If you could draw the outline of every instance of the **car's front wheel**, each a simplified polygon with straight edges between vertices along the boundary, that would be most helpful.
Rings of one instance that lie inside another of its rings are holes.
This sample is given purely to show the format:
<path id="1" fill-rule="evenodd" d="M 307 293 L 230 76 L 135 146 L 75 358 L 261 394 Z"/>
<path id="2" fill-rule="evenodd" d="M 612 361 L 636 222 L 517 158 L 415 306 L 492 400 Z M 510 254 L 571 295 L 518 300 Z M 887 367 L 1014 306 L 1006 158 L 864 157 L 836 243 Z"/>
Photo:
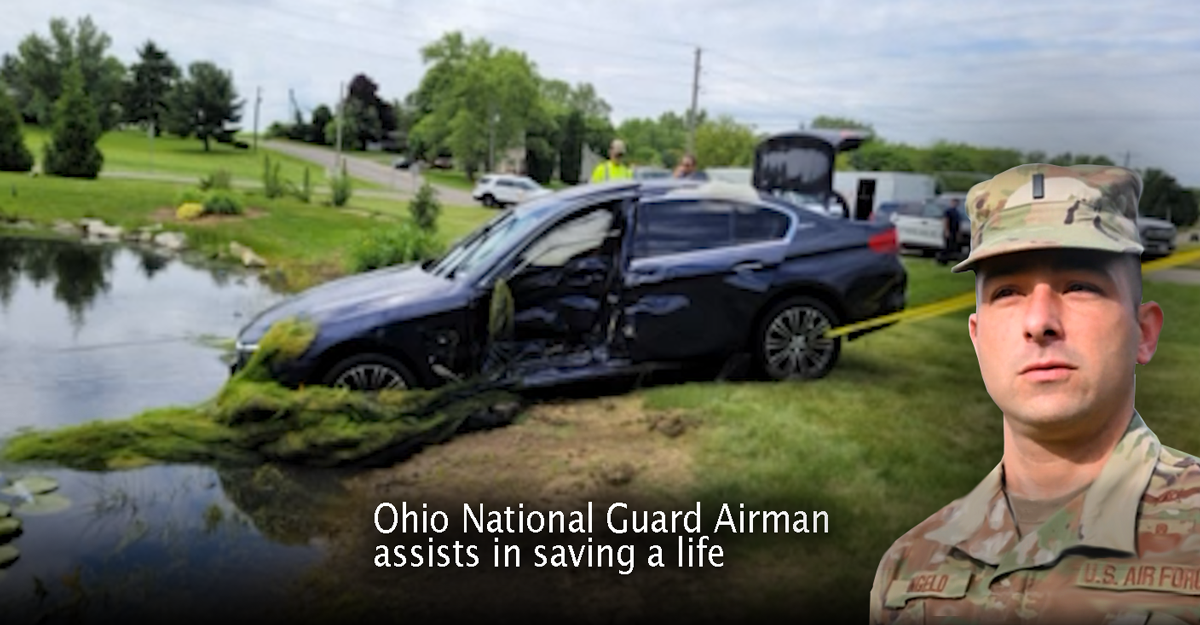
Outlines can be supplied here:
<path id="1" fill-rule="evenodd" d="M 492 194 L 486 194 L 480 199 L 485 207 L 494 208 L 498 206 L 498 203 Z"/>
<path id="2" fill-rule="evenodd" d="M 822 301 L 810 297 L 794 297 L 777 304 L 767 314 L 757 334 L 757 345 L 756 354 L 760 371 L 772 380 L 817 379 L 825 376 L 833 369 L 840 355 L 841 337 L 833 338 L 822 336 L 825 332 L 838 326 L 839 320 L 833 310 Z"/>
<path id="3" fill-rule="evenodd" d="M 402 390 L 415 387 L 414 377 L 403 364 L 391 357 L 381 354 L 360 354 L 345 359 L 332 366 L 322 380 L 322 384 L 337 388 L 346 388 L 351 390 L 372 392 L 384 390 Z"/>

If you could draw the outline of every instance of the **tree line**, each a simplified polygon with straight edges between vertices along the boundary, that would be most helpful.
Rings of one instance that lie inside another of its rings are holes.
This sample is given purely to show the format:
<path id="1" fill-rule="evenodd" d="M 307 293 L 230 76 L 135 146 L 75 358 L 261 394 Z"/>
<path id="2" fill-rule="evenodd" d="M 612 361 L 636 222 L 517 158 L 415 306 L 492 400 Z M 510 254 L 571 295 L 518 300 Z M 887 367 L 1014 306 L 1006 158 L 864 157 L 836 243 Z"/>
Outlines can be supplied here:
<path id="1" fill-rule="evenodd" d="M 0 168 L 27 172 L 32 166 L 32 157 L 22 143 L 19 129 L 23 123 L 52 130 L 43 160 L 47 174 L 94 178 L 103 166 L 103 156 L 94 146 L 103 133 L 128 124 L 160 133 L 201 139 L 207 152 L 214 141 L 248 149 L 247 144 L 235 140 L 244 104 L 236 90 L 232 73 L 202 59 L 181 68 L 164 49 L 148 39 L 137 51 L 137 60 L 128 66 L 110 52 L 112 38 L 97 27 L 89 15 L 71 25 L 65 18 L 53 18 L 49 25 L 49 37 L 32 32 L 19 43 L 16 51 L 5 53 L 0 61 L 0 130 Z"/>
<path id="2" fill-rule="evenodd" d="M 339 132 L 344 149 L 382 149 L 428 161 L 447 156 L 472 179 L 479 172 L 496 170 L 509 152 L 523 155 L 524 172 L 545 185 L 556 177 L 569 185 L 588 179 L 582 170 L 583 146 L 603 156 L 613 138 L 624 139 L 632 164 L 673 169 L 686 150 L 689 125 L 687 112 L 665 111 L 657 117 L 630 118 L 614 125 L 609 104 L 589 82 L 572 83 L 545 76 L 524 52 L 494 45 L 484 38 L 468 39 L 456 30 L 421 48 L 425 71 L 414 89 L 402 98 L 384 98 L 379 84 L 363 73 L 353 76 L 340 103 L 317 105 L 307 116 L 297 107 L 289 123 L 272 123 L 267 134 L 323 145 L 337 144 Z M 152 41 L 145 41 L 128 67 L 110 53 L 111 39 L 86 16 L 73 27 L 62 17 L 51 20 L 49 38 L 32 32 L 0 64 L 0 168 L 27 171 L 32 162 L 17 133 L 6 130 L 27 123 L 54 130 L 44 160 L 48 172 L 97 173 L 104 159 L 93 145 L 102 133 L 124 124 L 201 140 L 208 151 L 211 141 L 249 147 L 234 138 L 243 109 L 231 73 L 206 60 L 194 61 L 184 69 Z M 940 191 L 965 191 L 974 183 L 1025 162 L 1114 164 L 1107 156 L 1064 152 L 1056 155 L 941 141 L 922 147 L 887 141 L 868 122 L 820 115 L 811 121 L 812 128 L 855 128 L 869 131 L 871 136 L 859 149 L 838 157 L 839 170 L 916 172 L 935 176 Z M 727 115 L 712 118 L 702 109 L 695 118 L 694 153 L 699 167 L 749 167 L 764 133 Z M 1198 221 L 1197 196 L 1162 169 L 1142 170 L 1146 188 L 1143 198 L 1143 214 L 1166 217 L 1183 226 Z"/>

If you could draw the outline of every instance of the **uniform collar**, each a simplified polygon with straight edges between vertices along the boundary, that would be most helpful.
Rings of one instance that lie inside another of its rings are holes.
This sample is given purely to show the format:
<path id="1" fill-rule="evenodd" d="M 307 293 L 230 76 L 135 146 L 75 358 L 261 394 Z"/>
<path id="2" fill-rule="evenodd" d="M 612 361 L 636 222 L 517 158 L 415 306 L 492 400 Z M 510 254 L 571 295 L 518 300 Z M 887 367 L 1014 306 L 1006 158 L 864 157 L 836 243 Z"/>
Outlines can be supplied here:
<path id="1" fill-rule="evenodd" d="M 997 465 L 979 485 L 953 507 L 945 524 L 927 534 L 926 538 L 954 547 L 975 559 L 997 568 L 996 575 L 1052 563 L 1067 549 L 1083 546 L 1135 555 L 1136 523 L 1140 502 L 1152 476 L 1162 448 L 1160 442 L 1135 410 L 1126 431 L 1094 482 L 1081 494 L 1048 519 L 1037 531 L 1018 540 L 1015 524 L 1002 490 L 1004 474 L 1003 462 Z"/>

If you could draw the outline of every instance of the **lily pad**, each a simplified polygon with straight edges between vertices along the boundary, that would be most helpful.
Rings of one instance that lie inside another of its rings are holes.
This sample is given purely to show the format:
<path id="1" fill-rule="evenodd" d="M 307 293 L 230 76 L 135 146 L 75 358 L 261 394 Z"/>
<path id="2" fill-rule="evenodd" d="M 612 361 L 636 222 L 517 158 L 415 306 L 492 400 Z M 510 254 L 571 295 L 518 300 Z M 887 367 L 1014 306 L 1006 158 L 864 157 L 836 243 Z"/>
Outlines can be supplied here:
<path id="1" fill-rule="evenodd" d="M 20 556 L 20 552 L 15 547 L 5 544 L 7 545 L 0 545 L 0 568 L 10 564 Z"/>
<path id="2" fill-rule="evenodd" d="M 14 496 L 22 495 L 27 492 L 28 494 L 36 496 L 52 492 L 58 488 L 58 481 L 52 478 L 41 476 L 28 476 L 17 481 L 12 485 L 0 491 L 7 495 Z"/>
<path id="3" fill-rule="evenodd" d="M 16 507 L 16 512 L 26 515 L 41 515 L 57 513 L 67 509 L 71 506 L 70 500 L 58 494 L 39 495 L 31 501 L 20 504 Z"/>
<path id="4" fill-rule="evenodd" d="M 10 517 L 6 518 L 0 518 L 0 541 L 6 540 L 17 533 L 21 526 L 21 522 L 19 519 Z"/>

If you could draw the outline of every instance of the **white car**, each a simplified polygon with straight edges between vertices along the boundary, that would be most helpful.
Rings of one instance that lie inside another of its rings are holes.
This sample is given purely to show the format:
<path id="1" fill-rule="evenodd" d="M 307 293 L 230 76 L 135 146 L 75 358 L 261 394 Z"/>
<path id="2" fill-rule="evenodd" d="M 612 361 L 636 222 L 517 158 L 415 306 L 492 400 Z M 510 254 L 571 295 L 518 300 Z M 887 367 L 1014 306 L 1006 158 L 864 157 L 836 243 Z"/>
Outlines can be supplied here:
<path id="1" fill-rule="evenodd" d="M 1149 258 L 1170 256 L 1176 249 L 1177 228 L 1172 222 L 1139 214 L 1137 221 L 1144 249 L 1143 255 Z"/>
<path id="2" fill-rule="evenodd" d="M 488 207 L 502 207 L 520 203 L 538 197 L 551 194 L 552 191 L 543 187 L 529 177 L 504 174 L 489 174 L 479 180 L 472 194 L 473 198 Z"/>
<path id="3" fill-rule="evenodd" d="M 899 244 L 904 249 L 926 252 L 943 250 L 944 244 L 943 234 L 945 209 L 949 206 L 946 202 L 932 199 L 924 202 L 902 202 L 891 216 L 891 221 L 895 225 Z M 965 244 L 969 247 L 970 233 L 970 223 L 961 203 L 959 207 L 960 219 L 960 229 L 958 240 L 960 248 Z"/>

